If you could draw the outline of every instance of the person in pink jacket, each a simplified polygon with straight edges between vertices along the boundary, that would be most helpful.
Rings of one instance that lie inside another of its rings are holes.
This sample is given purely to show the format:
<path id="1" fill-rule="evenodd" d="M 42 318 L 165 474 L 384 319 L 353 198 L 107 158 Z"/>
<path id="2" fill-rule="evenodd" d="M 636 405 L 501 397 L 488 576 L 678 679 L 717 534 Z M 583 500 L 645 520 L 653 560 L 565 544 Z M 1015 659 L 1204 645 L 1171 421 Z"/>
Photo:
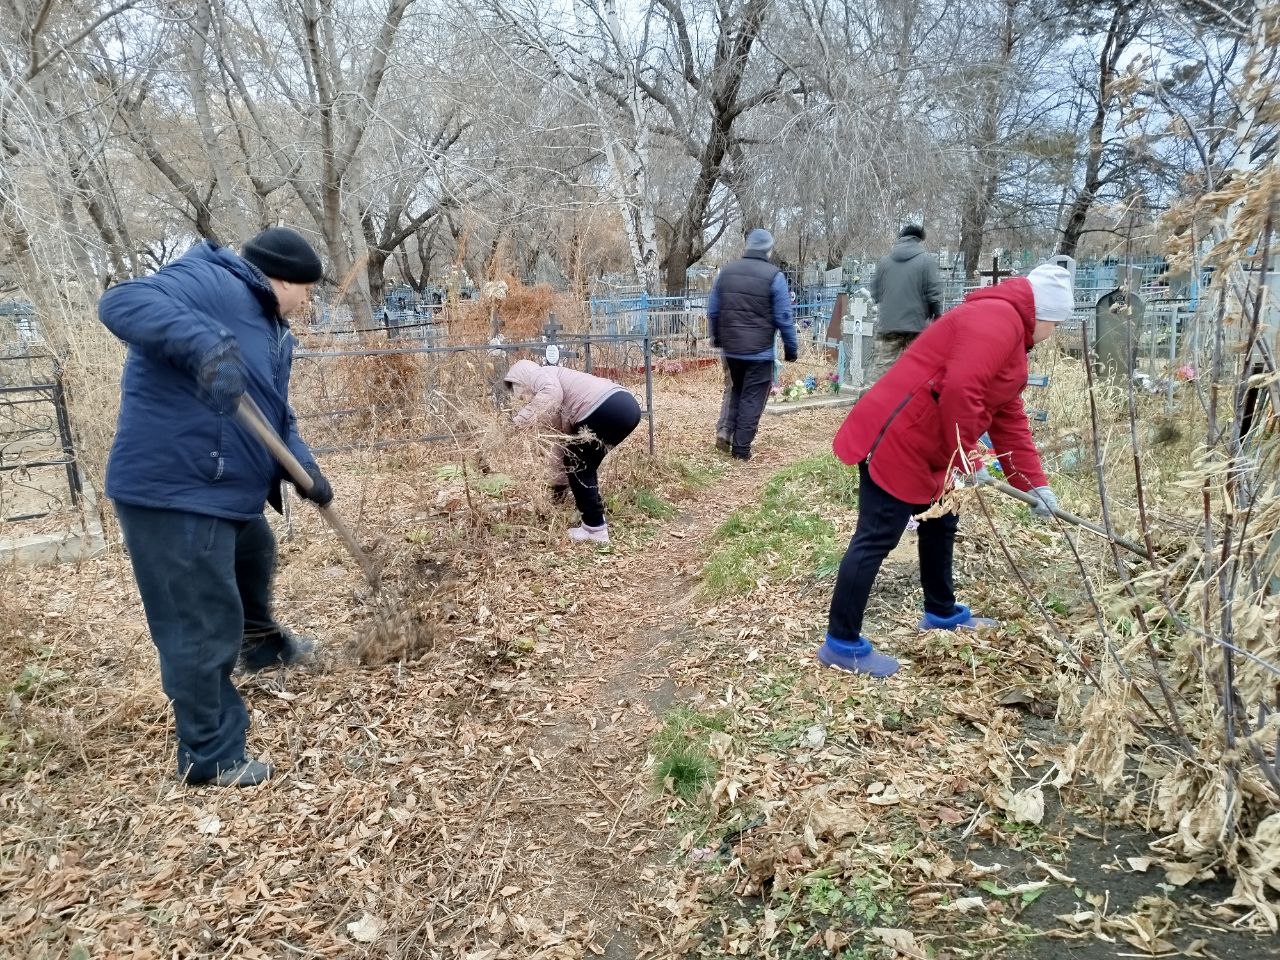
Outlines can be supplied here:
<path id="1" fill-rule="evenodd" d="M 523 405 L 514 415 L 513 422 L 518 426 L 553 430 L 568 437 L 563 444 L 562 461 L 567 484 L 582 518 L 581 525 L 568 531 L 569 538 L 577 542 L 608 543 L 609 537 L 598 481 L 598 469 L 605 456 L 634 431 L 641 419 L 640 405 L 632 394 L 613 381 L 559 366 L 540 366 L 530 360 L 518 360 L 503 377 L 507 387 Z"/>

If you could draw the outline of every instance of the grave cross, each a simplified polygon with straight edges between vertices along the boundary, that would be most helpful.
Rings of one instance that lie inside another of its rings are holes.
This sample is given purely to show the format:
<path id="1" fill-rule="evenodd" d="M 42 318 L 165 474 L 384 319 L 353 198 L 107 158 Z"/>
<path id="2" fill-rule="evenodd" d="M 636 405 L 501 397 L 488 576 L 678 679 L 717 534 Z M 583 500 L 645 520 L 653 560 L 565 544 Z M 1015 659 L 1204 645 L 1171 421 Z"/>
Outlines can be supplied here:
<path id="1" fill-rule="evenodd" d="M 553 366 L 558 365 L 561 355 L 560 349 L 556 341 L 561 328 L 553 312 L 548 316 L 548 321 L 544 328 L 543 335 L 546 342 L 544 353 L 544 365 Z"/>
<path id="2" fill-rule="evenodd" d="M 1012 271 L 1001 271 L 999 263 L 999 255 L 992 257 L 992 267 L 990 271 L 978 271 L 978 276 L 991 278 L 991 285 L 995 285 L 1002 279 L 1012 275 Z"/>

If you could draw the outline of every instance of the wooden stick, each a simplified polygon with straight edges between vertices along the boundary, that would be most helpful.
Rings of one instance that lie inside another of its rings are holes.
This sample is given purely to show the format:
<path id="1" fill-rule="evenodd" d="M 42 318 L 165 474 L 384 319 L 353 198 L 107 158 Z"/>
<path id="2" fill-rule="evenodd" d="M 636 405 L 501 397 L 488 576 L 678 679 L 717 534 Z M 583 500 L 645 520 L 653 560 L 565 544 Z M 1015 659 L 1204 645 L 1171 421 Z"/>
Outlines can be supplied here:
<path id="1" fill-rule="evenodd" d="M 1109 531 L 1104 527 L 1061 508 L 1050 508 L 1053 515 L 1064 521 L 1091 531 L 1113 543 L 1150 561 L 1153 559 L 1144 546 Z M 1042 506 L 1042 501 L 1035 495 L 1018 489 L 1002 481 L 996 481 L 989 486 L 1032 507 Z"/>
<path id="2" fill-rule="evenodd" d="M 314 484 L 313 480 L 285 443 L 270 426 L 259 408 L 246 392 L 240 396 L 235 412 L 236 420 L 264 444 L 289 475 L 296 486 L 305 493 L 310 491 Z M 330 505 L 317 506 L 319 512 L 359 565 L 366 580 L 373 592 L 378 593 L 382 584 L 372 561 L 359 545 L 349 527 L 343 522 Z"/>

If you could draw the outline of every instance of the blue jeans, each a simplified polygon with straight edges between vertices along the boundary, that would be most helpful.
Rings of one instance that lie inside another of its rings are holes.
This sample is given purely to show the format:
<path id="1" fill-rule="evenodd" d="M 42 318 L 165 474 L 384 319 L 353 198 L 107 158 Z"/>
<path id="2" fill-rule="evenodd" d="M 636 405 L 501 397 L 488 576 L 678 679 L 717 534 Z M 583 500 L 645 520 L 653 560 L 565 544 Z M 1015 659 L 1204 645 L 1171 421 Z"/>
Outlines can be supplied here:
<path id="1" fill-rule="evenodd" d="M 205 782 L 242 761 L 250 716 L 230 677 L 243 648 L 248 666 L 262 665 L 280 657 L 285 641 L 270 612 L 270 587 L 275 561 L 275 538 L 264 516 L 240 522 L 187 512 L 136 507 L 117 502 L 115 506 L 145 611 L 150 633 L 158 652 L 163 689 L 173 705 L 178 743 L 178 775 L 191 783 Z"/>
<path id="2" fill-rule="evenodd" d="M 828 635 L 849 642 L 859 640 L 865 611 L 873 585 L 883 560 L 897 546 L 910 517 L 927 509 L 927 504 L 910 504 L 899 500 L 876 484 L 865 462 L 859 465 L 860 476 L 858 514 L 855 533 L 840 565 L 830 607 Z M 954 542 L 958 521 L 956 514 L 949 514 L 921 521 L 918 528 L 918 552 L 925 611 L 941 617 L 949 617 L 956 611 L 952 571 Z"/>

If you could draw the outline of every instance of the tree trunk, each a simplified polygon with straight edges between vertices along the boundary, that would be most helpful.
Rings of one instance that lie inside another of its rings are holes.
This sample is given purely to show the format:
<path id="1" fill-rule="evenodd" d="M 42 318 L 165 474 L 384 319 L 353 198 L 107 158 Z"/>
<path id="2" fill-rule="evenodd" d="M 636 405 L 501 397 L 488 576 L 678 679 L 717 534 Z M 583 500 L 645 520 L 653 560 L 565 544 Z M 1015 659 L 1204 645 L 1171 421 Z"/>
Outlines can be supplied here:
<path id="1" fill-rule="evenodd" d="M 367 251 L 366 264 L 366 274 L 369 292 L 369 299 L 375 311 L 379 309 L 384 305 L 386 296 L 385 267 L 388 254 L 380 249 L 371 249 Z"/>
<path id="2" fill-rule="evenodd" d="M 695 88 L 707 90 L 710 115 L 710 128 L 706 141 L 695 155 L 699 162 L 699 171 L 682 214 L 673 227 L 673 236 L 664 266 L 667 293 L 683 293 L 687 283 L 687 269 L 701 259 L 708 245 L 704 236 L 710 199 L 715 186 L 721 179 L 730 146 L 733 125 L 739 116 L 753 105 L 768 98 L 741 100 L 740 94 L 753 47 L 769 7 L 769 0 L 747 0 L 737 18 L 722 16 L 711 71 L 706 77 L 696 78 Z M 686 27 L 678 4 L 665 0 L 663 4 L 684 31 Z M 693 77 L 695 69 L 691 52 L 684 52 L 686 81 Z M 661 104 L 664 98 L 659 91 L 651 90 L 650 95 Z"/>
<path id="3" fill-rule="evenodd" d="M 668 296 L 680 296 L 685 293 L 687 284 L 687 271 L 690 264 L 689 259 L 689 243 L 684 240 L 673 240 L 664 265 L 665 290 Z"/>
<path id="4" fill-rule="evenodd" d="M 998 185 L 998 176 L 993 173 L 980 179 L 976 188 L 971 192 L 962 209 L 960 231 L 959 250 L 963 259 L 966 278 L 976 277 L 979 266 L 985 228 Z"/>
<path id="5" fill-rule="evenodd" d="M 1002 105 L 1002 91 L 1000 83 L 991 79 L 982 108 L 981 120 L 972 144 L 975 154 L 975 177 L 969 192 L 962 202 L 959 247 L 964 263 L 965 277 L 971 278 L 977 275 L 986 226 L 999 184 L 1001 172 L 1000 117 Z M 1011 59 L 1016 45 L 1015 20 L 1019 0 L 1006 0 L 1004 20 L 999 41 L 999 62 L 1008 63 Z"/>

